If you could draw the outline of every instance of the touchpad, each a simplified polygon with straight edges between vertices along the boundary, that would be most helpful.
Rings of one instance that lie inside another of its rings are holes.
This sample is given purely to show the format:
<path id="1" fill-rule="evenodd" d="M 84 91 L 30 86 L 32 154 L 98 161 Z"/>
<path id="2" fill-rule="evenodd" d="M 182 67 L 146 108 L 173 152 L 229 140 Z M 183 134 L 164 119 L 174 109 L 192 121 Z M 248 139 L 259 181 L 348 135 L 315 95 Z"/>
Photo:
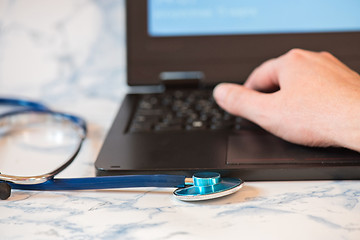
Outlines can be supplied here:
<path id="1" fill-rule="evenodd" d="M 259 134 L 251 132 L 242 132 L 240 135 L 229 136 L 228 140 L 227 157 L 227 164 L 267 164 L 300 164 L 319 163 L 323 164 L 345 162 L 359 162 L 360 154 L 357 152 L 341 148 L 318 148 L 306 147 L 290 143 L 283 140 L 270 134 Z"/>

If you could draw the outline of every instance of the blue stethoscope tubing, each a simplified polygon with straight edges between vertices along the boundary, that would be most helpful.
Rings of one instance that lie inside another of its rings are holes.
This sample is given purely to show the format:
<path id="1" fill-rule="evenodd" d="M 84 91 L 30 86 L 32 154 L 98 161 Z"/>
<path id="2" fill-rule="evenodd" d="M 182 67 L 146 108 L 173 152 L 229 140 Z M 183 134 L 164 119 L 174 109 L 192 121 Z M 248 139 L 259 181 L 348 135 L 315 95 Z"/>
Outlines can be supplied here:
<path id="1" fill-rule="evenodd" d="M 76 149 L 72 156 L 62 165 L 53 171 L 42 175 L 26 177 L 8 175 L 0 173 L 0 199 L 7 199 L 11 193 L 11 189 L 51 191 L 72 190 L 106 189 L 117 188 L 154 187 L 177 188 L 174 192 L 175 197 L 181 200 L 190 201 L 206 200 L 224 196 L 235 192 L 241 188 L 243 184 L 242 180 L 235 178 L 221 178 L 220 174 L 212 172 L 202 172 L 194 174 L 191 179 L 181 175 L 168 175 L 164 174 L 146 175 L 132 175 L 110 176 L 75 178 L 55 178 L 55 176 L 71 164 L 79 152 L 87 133 L 86 121 L 75 115 L 53 111 L 43 104 L 37 102 L 20 99 L 8 98 L 0 98 L 0 105 L 10 105 L 22 108 L 16 110 L 0 113 L 0 119 L 23 114 L 47 114 L 55 118 L 66 119 L 77 126 L 81 130 L 79 134 L 80 140 Z"/>
<path id="2" fill-rule="evenodd" d="M 43 183 L 39 184 L 28 184 L 30 185 L 10 183 L 9 184 L 13 189 L 32 190 L 52 191 L 71 190 L 79 190 L 100 189 L 123 188 L 148 187 L 165 187 L 174 188 L 185 187 L 185 176 L 177 175 L 124 175 L 120 176 L 109 176 L 95 177 L 73 178 L 54 178 L 50 179 Z"/>
<path id="3" fill-rule="evenodd" d="M 8 111 L 4 113 L 0 113 L 0 118 L 3 118 L 9 116 L 26 113 L 30 113 L 32 112 L 37 113 L 50 114 L 54 116 L 66 118 L 81 128 L 84 132 L 85 137 L 87 133 L 87 128 L 86 121 L 83 119 L 79 117 L 74 115 L 61 112 L 54 111 L 49 108 L 45 105 L 41 103 L 33 101 L 20 99 L 8 98 L 0 98 L 0 105 L 5 105 L 23 107 L 23 108 L 17 110 L 9 111 Z"/>
<path id="4" fill-rule="evenodd" d="M 26 109 L 41 110 L 50 110 L 48 107 L 41 103 L 29 100 L 22 99 L 8 98 L 0 98 L 0 103 L 1 105 L 5 105 L 21 107 L 25 107 Z M 13 112 L 9 112 L 10 114 Z"/>

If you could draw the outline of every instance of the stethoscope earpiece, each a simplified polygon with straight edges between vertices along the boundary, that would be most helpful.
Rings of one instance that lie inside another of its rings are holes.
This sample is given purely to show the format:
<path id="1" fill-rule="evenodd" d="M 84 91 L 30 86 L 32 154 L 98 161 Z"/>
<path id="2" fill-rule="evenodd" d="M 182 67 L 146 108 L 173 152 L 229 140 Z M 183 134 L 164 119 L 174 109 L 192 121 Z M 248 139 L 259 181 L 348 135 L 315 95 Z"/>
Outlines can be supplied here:
<path id="1" fill-rule="evenodd" d="M 0 182 L 0 198 L 1 200 L 5 200 L 9 198 L 11 194 L 11 188 L 9 184 L 5 182 Z"/>

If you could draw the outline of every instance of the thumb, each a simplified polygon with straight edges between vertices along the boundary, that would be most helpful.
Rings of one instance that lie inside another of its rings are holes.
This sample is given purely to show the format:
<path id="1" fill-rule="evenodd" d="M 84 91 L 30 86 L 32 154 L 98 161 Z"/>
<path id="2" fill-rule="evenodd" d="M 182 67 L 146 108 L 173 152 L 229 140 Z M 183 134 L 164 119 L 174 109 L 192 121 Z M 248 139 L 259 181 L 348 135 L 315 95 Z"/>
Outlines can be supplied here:
<path id="1" fill-rule="evenodd" d="M 271 102 L 268 98 L 269 94 L 264 94 L 237 84 L 221 83 L 215 87 L 213 94 L 216 101 L 219 106 L 229 113 L 243 117 L 260 125 L 263 125 L 269 119 L 270 115 L 270 106 L 269 106 Z"/>

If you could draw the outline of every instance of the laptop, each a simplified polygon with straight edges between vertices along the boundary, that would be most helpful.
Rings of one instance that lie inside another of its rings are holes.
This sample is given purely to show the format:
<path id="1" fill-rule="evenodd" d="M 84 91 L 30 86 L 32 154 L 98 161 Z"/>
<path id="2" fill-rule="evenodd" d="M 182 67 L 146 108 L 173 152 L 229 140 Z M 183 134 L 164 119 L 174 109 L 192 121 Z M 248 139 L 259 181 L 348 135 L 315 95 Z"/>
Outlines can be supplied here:
<path id="1" fill-rule="evenodd" d="M 253 123 L 239 117 L 233 116 L 219 108 L 212 97 L 213 86 L 221 82 L 232 82 L 242 84 L 253 69 L 267 59 L 278 57 L 293 48 L 301 48 L 316 51 L 329 51 L 356 71 L 360 72 L 360 3 L 348 0 L 326 1 L 305 0 L 296 2 L 281 0 L 274 1 L 252 0 L 237 1 L 233 0 L 183 0 L 128 0 L 126 4 L 127 48 L 127 82 L 129 86 L 143 86 L 143 93 L 130 93 L 125 98 L 103 145 L 95 164 L 98 175 L 145 174 L 182 174 L 190 176 L 194 173 L 204 171 L 216 171 L 224 176 L 239 177 L 247 181 L 258 180 L 305 180 L 328 179 L 360 179 L 360 153 L 341 148 L 313 148 L 292 144 L 274 136 Z"/>

